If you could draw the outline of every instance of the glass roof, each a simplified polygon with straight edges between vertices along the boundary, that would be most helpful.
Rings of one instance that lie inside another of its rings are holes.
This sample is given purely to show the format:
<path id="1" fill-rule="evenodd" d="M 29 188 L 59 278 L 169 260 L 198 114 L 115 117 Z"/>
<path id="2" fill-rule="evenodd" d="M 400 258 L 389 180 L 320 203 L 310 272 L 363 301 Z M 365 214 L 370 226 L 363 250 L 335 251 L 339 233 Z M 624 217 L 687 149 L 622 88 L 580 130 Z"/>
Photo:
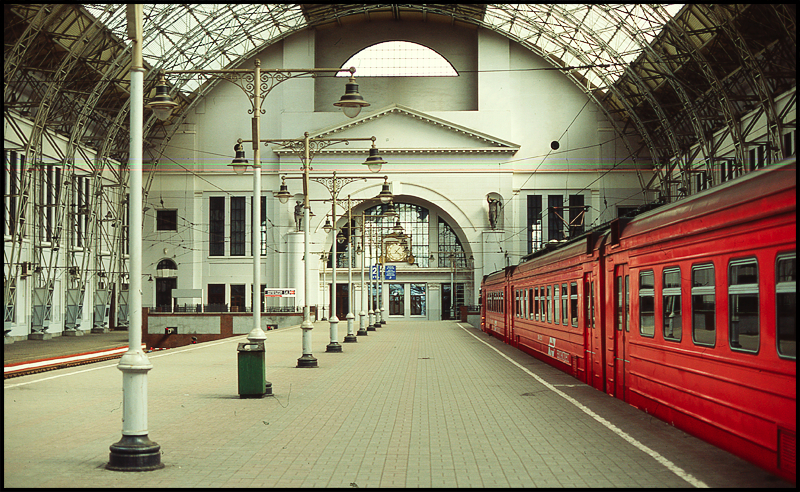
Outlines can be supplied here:
<path id="1" fill-rule="evenodd" d="M 359 52 L 342 64 L 342 68 L 356 67 L 358 77 L 399 76 L 459 76 L 451 64 L 443 57 L 432 49 L 418 44 L 405 41 L 389 41 L 370 46 Z M 342 77 L 350 77 L 350 72 L 344 71 L 336 75 Z"/>
<path id="2" fill-rule="evenodd" d="M 487 5 L 485 22 L 537 52 L 556 66 L 567 67 L 586 67 L 574 70 L 597 88 L 604 88 L 612 84 L 622 75 L 626 66 L 637 58 L 644 48 L 662 29 L 665 23 L 681 9 L 681 4 L 648 5 L 636 4 L 600 5 L 590 4 L 516 4 L 512 5 Z"/>
<path id="3" fill-rule="evenodd" d="M 403 10 L 433 12 L 497 31 L 533 50 L 557 67 L 580 67 L 573 70 L 574 80 L 584 80 L 596 88 L 602 89 L 614 83 L 622 74 L 628 64 L 637 58 L 644 48 L 661 30 L 665 22 L 677 13 L 683 5 L 675 4 L 648 5 L 636 4 L 596 5 L 588 4 L 487 4 L 484 9 L 460 9 L 458 5 L 351 5 L 338 4 L 329 11 L 322 11 L 322 15 L 341 17 L 362 14 L 367 11 L 399 9 L 401 17 Z M 145 62 L 155 69 L 176 70 L 232 68 L 270 44 L 309 26 L 306 6 L 299 4 L 148 4 L 144 5 L 144 42 L 143 51 Z M 84 4 L 87 11 L 104 22 L 122 40 L 126 39 L 126 10 L 124 4 L 118 7 L 105 4 Z M 203 80 L 187 79 L 178 83 L 184 92 L 193 92 Z M 334 20 L 329 17 L 315 23 Z"/>

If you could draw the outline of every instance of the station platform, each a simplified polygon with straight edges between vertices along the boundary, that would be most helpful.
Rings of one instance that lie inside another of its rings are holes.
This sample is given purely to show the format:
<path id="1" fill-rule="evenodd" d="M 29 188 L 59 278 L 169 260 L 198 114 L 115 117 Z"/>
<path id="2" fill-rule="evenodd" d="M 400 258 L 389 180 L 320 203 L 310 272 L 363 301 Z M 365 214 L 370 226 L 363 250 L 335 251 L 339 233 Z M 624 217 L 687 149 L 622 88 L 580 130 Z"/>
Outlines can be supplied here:
<path id="1" fill-rule="evenodd" d="M 272 383 L 273 395 L 259 399 L 241 399 L 237 393 L 237 345 L 247 338 L 240 336 L 147 354 L 154 367 L 148 374 L 148 436 L 161 446 L 163 469 L 146 472 L 106 471 L 110 445 L 120 440 L 122 425 L 122 375 L 115 359 L 4 380 L 4 487 L 566 487 L 795 487 L 790 483 L 586 385 L 462 322 L 391 322 L 352 343 L 342 343 L 342 353 L 325 353 L 329 338 L 328 322 L 316 322 L 312 335 L 317 368 L 296 368 L 302 350 L 299 325 L 267 332 L 267 380 Z M 346 332 L 346 322 L 338 324 L 340 341 Z"/>
<path id="2" fill-rule="evenodd" d="M 67 367 L 84 364 L 94 361 L 107 360 L 120 357 L 128 348 L 128 332 L 124 330 L 116 330 L 105 333 L 88 333 L 81 336 L 57 336 L 47 340 L 21 340 L 4 346 L 4 379 L 33 372 L 42 372 L 56 368 Z"/>

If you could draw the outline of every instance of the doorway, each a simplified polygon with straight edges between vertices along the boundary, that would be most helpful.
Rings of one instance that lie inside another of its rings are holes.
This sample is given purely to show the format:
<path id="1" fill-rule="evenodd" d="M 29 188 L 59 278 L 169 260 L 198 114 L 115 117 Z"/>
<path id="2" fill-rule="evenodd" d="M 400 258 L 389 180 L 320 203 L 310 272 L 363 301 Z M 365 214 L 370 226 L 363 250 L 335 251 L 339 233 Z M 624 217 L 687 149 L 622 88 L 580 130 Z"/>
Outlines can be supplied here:
<path id="1" fill-rule="evenodd" d="M 348 312 L 349 303 L 348 286 L 347 284 L 336 284 L 336 317 L 340 320 L 345 320 Z M 332 303 L 327 307 L 329 308 L 328 312 L 331 313 Z"/>
<path id="2" fill-rule="evenodd" d="M 442 320 L 460 319 L 460 307 L 464 305 L 464 301 L 465 283 L 443 283 L 441 286 L 441 303 Z"/>
<path id="3" fill-rule="evenodd" d="M 171 278 L 156 278 L 156 310 L 162 312 L 172 312 L 173 306 L 172 290 L 177 288 L 177 278 Z"/>
<path id="4" fill-rule="evenodd" d="M 628 337 L 630 321 L 630 291 L 628 269 L 627 264 L 620 264 L 615 266 L 613 273 L 613 287 L 614 310 L 612 314 L 614 326 L 610 329 L 608 344 L 608 366 L 606 391 L 624 401 L 628 401 L 626 378 L 630 362 L 628 358 Z"/>

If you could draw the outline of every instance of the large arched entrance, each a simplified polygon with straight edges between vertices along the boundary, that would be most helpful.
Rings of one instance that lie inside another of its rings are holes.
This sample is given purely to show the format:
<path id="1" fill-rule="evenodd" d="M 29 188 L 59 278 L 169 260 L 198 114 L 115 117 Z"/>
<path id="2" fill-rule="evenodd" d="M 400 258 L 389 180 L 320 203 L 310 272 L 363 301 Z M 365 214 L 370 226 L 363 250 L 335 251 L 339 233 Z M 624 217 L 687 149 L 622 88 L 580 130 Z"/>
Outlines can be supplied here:
<path id="1" fill-rule="evenodd" d="M 358 312 L 362 303 L 368 307 L 378 301 L 385 319 L 453 319 L 458 317 L 460 306 L 469 303 L 474 289 L 472 252 L 464 246 L 463 234 L 449 216 L 435 206 L 418 200 L 405 200 L 396 198 L 395 203 L 370 206 L 356 210 L 352 224 L 347 224 L 347 217 L 338 222 L 339 233 L 336 243 L 337 273 L 336 291 L 338 319 L 344 319 L 348 310 L 349 297 L 353 297 L 354 310 Z M 322 274 L 331 280 L 330 270 L 333 255 L 329 255 Z M 348 289 L 348 267 L 352 251 L 353 285 Z M 362 258 L 365 272 L 365 283 L 362 292 L 361 279 Z M 332 284 L 327 287 L 329 295 L 334 293 Z"/>

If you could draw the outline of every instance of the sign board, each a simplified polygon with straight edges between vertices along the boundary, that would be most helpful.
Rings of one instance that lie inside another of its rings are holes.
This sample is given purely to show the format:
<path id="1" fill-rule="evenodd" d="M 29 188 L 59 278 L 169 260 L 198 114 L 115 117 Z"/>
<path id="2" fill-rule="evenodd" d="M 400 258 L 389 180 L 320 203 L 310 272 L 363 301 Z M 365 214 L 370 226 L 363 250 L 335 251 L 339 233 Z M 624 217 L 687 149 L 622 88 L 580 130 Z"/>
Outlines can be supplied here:
<path id="1" fill-rule="evenodd" d="M 203 289 L 172 289 L 171 294 L 173 298 L 196 298 L 203 299 Z"/>
<path id="2" fill-rule="evenodd" d="M 296 297 L 296 289 L 285 289 L 267 288 L 264 292 L 264 296 L 267 297 L 293 298 Z"/>
<path id="3" fill-rule="evenodd" d="M 396 266 L 394 265 L 389 265 L 385 266 L 385 280 L 396 280 Z"/>
<path id="4" fill-rule="evenodd" d="M 372 280 L 376 280 L 378 279 L 380 264 L 375 264 L 377 265 L 371 265 L 371 270 L 370 268 L 371 274 L 371 278 Z"/>

